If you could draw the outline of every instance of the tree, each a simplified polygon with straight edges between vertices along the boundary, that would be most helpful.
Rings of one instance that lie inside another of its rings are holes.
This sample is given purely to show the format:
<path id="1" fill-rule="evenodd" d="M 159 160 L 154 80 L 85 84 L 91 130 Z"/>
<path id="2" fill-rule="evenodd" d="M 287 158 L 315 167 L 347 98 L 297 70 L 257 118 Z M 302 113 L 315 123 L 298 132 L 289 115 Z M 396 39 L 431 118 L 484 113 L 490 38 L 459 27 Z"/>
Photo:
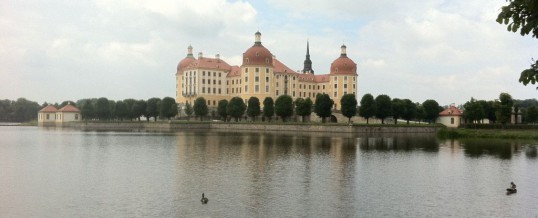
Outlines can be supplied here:
<path id="1" fill-rule="evenodd" d="M 420 103 L 415 103 L 416 107 L 416 114 L 415 119 L 419 121 L 419 122 L 425 119 L 426 115 L 425 109 L 424 109 L 423 105 L 419 104 Z"/>
<path id="2" fill-rule="evenodd" d="M 527 112 L 527 121 L 530 123 L 536 123 L 534 122 L 538 121 L 538 108 L 536 106 L 532 106 L 528 108 L 526 114 Z"/>
<path id="3" fill-rule="evenodd" d="M 373 117 L 375 115 L 376 111 L 376 106 L 375 101 L 372 95 L 368 93 L 362 96 L 360 103 L 359 114 L 359 115 L 365 118 L 366 118 L 367 124 L 369 123 L 369 118 Z"/>
<path id="4" fill-rule="evenodd" d="M 263 116 L 267 117 L 270 122 L 271 120 L 271 119 L 274 115 L 274 110 L 275 112 L 274 106 L 274 102 L 272 98 L 270 97 L 266 97 L 263 102 Z"/>
<path id="5" fill-rule="evenodd" d="M 124 101 L 120 101 L 122 100 L 116 102 L 115 107 L 116 117 L 122 121 L 124 120 L 122 119 L 128 118 L 129 114 L 129 109 L 127 108 L 127 104 L 124 103 Z"/>
<path id="6" fill-rule="evenodd" d="M 136 101 L 135 99 L 126 99 L 122 101 L 125 103 L 125 104 L 128 110 L 126 111 L 128 111 L 127 116 L 127 118 L 131 120 L 137 117 L 135 115 L 133 112 L 133 107 Z"/>
<path id="7" fill-rule="evenodd" d="M 243 100 L 239 97 L 233 97 L 230 101 L 227 106 L 227 114 L 236 119 L 235 120 L 237 123 L 240 116 L 241 117 L 244 113 L 246 109 L 246 106 Z"/>
<path id="8" fill-rule="evenodd" d="M 482 107 L 484 111 L 484 118 L 487 118 L 490 122 L 494 123 L 496 119 L 494 104 L 494 101 L 490 101 L 480 100 L 478 102 Z"/>
<path id="9" fill-rule="evenodd" d="M 302 120 L 302 122 L 304 122 L 306 116 L 310 116 L 312 112 L 312 108 L 313 104 L 312 100 L 309 98 L 304 99 L 302 98 L 297 98 L 295 101 L 295 110 L 297 115 L 301 116 Z"/>
<path id="10" fill-rule="evenodd" d="M 228 101 L 226 100 L 221 100 L 218 102 L 218 106 L 217 111 L 219 116 L 225 121 L 227 120 L 227 116 L 228 116 L 226 109 L 228 104 Z"/>
<path id="11" fill-rule="evenodd" d="M 190 120 L 191 115 L 195 112 L 194 111 L 192 106 L 188 101 L 185 105 L 185 113 L 187 116 L 187 120 Z"/>
<path id="12" fill-rule="evenodd" d="M 322 122 L 325 123 L 326 119 L 326 118 L 331 116 L 332 112 L 331 110 L 334 103 L 334 102 L 330 97 L 328 94 L 317 94 L 316 97 L 314 105 L 314 111 L 318 116 L 322 118 Z"/>
<path id="13" fill-rule="evenodd" d="M 154 97 L 147 100 L 147 103 L 146 112 L 148 118 L 154 117 L 154 121 L 156 121 L 159 114 L 159 110 L 160 98 L 158 98 Z"/>
<path id="14" fill-rule="evenodd" d="M 356 115 L 357 111 L 357 100 L 355 95 L 353 94 L 344 94 L 341 99 L 340 104 L 341 102 L 341 111 L 344 116 L 348 118 L 348 123 L 351 123 L 351 118 Z"/>
<path id="15" fill-rule="evenodd" d="M 102 97 L 98 99 L 95 106 L 96 115 L 99 120 L 108 120 L 110 117 L 110 108 L 108 99 L 104 97 Z"/>
<path id="16" fill-rule="evenodd" d="M 202 121 L 204 116 L 205 117 L 208 113 L 208 106 L 207 106 L 205 98 L 201 97 L 199 97 L 195 99 L 193 107 L 195 115 L 200 117 L 200 121 Z"/>
<path id="17" fill-rule="evenodd" d="M 425 117 L 424 117 L 428 122 L 430 124 L 436 120 L 438 118 L 439 114 L 442 111 L 439 111 L 439 103 L 434 100 L 430 99 L 423 101 L 422 105 L 424 109 L 425 115 Z"/>
<path id="18" fill-rule="evenodd" d="M 147 103 L 143 100 L 137 100 L 134 104 L 132 110 L 133 116 L 140 121 L 140 117 L 142 116 L 146 117 L 147 120 L 149 120 L 149 116 L 148 118 L 146 112 Z"/>
<path id="19" fill-rule="evenodd" d="M 375 116 L 380 119 L 381 119 L 383 125 L 384 123 L 384 119 L 392 115 L 392 109 L 391 98 L 387 95 L 379 95 L 375 98 L 376 110 Z"/>
<path id="20" fill-rule="evenodd" d="M 532 37 L 538 38 L 538 1 L 532 0 L 506 0 L 510 4 L 502 7 L 501 11 L 498 16 L 496 21 L 501 24 L 507 25 L 507 30 L 512 32 L 516 32 L 519 30 L 522 36 L 532 33 Z M 534 61 L 535 62 L 531 64 L 530 68 L 522 71 L 520 75 L 519 82 L 525 85 L 529 83 L 534 85 L 538 80 L 538 60 Z"/>
<path id="21" fill-rule="evenodd" d="M 464 106 L 464 117 L 472 123 L 473 123 L 477 122 L 481 120 L 485 117 L 485 113 L 483 108 L 479 101 L 473 98 L 471 98 L 471 100 L 465 103 Z"/>
<path id="22" fill-rule="evenodd" d="M 173 98 L 169 97 L 166 97 L 162 99 L 160 106 L 160 116 L 163 117 L 167 118 L 169 120 L 173 117 L 177 115 L 178 111 L 177 106 L 177 104 Z"/>
<path id="23" fill-rule="evenodd" d="M 251 117 L 254 121 L 256 121 L 256 117 L 260 115 L 261 114 L 260 103 L 259 99 L 256 97 L 250 97 L 248 101 L 247 115 Z"/>
<path id="24" fill-rule="evenodd" d="M 14 103 L 13 101 L 12 107 L 13 121 L 20 122 L 24 122 L 33 120 L 37 118 L 38 111 L 39 111 L 41 106 L 36 102 L 30 101 L 24 98 L 18 98 Z"/>
<path id="25" fill-rule="evenodd" d="M 499 97 L 500 101 L 497 105 L 496 114 L 497 120 L 503 124 L 504 125 L 508 122 L 510 122 L 512 109 L 513 105 L 513 100 L 511 96 L 507 93 L 501 93 Z"/>
<path id="26" fill-rule="evenodd" d="M 396 125 L 397 124 L 397 120 L 402 117 L 403 114 L 405 109 L 403 100 L 398 98 L 395 98 L 391 100 L 392 108 L 392 116 L 394 120 L 394 124 Z"/>
<path id="27" fill-rule="evenodd" d="M 417 116 L 417 105 L 410 100 L 408 99 L 403 99 L 404 114 L 403 112 L 402 117 L 404 119 L 405 119 L 407 124 L 409 124 L 409 121 Z"/>
<path id="28" fill-rule="evenodd" d="M 282 95 L 278 97 L 275 102 L 275 111 L 276 115 L 281 117 L 282 121 L 285 122 L 287 117 L 290 117 L 293 113 L 293 101 L 290 95 Z"/>
<path id="29" fill-rule="evenodd" d="M 94 119 L 96 114 L 94 105 L 92 101 L 93 100 L 87 99 L 83 100 L 77 105 L 82 105 L 81 110 L 81 114 L 83 119 L 87 120 L 91 120 Z"/>

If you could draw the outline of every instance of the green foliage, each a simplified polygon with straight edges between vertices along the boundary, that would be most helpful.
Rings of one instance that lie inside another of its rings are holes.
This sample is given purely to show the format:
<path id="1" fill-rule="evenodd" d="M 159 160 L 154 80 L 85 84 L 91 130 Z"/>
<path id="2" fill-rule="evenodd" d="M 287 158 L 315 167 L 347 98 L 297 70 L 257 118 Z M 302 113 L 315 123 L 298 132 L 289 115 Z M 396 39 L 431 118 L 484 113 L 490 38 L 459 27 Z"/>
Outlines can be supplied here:
<path id="1" fill-rule="evenodd" d="M 187 102 L 185 105 L 185 113 L 187 116 L 187 120 L 190 120 L 190 118 L 194 112 L 192 105 L 189 103 L 191 102 Z"/>
<path id="2" fill-rule="evenodd" d="M 226 100 L 220 100 L 218 103 L 218 105 L 217 112 L 220 117 L 225 121 L 227 120 L 227 116 L 228 116 L 227 112 L 226 108 L 227 110 L 228 101 Z"/>
<path id="3" fill-rule="evenodd" d="M 538 110 L 537 106 L 532 106 L 528 108 L 526 112 L 527 120 L 527 122 L 532 123 L 536 123 L 538 120 Z"/>
<path id="4" fill-rule="evenodd" d="M 267 117 L 270 122 L 271 119 L 274 115 L 274 110 L 275 112 L 274 106 L 274 102 L 272 98 L 270 97 L 266 97 L 263 102 L 263 116 Z"/>
<path id="5" fill-rule="evenodd" d="M 207 106 L 205 98 L 201 97 L 199 97 L 195 99 L 193 107 L 195 115 L 200 117 L 200 121 L 204 120 L 203 119 L 203 117 L 207 116 L 208 112 L 208 106 Z"/>
<path id="6" fill-rule="evenodd" d="M 137 100 L 134 104 L 132 108 L 132 112 L 134 117 L 140 121 L 140 117 L 143 116 L 145 116 L 148 120 L 149 118 L 146 114 L 146 109 L 147 105 L 146 101 L 142 100 Z"/>
<path id="7" fill-rule="evenodd" d="M 403 100 L 402 100 L 398 98 L 394 98 L 391 102 L 392 106 L 392 116 L 394 120 L 394 124 L 397 124 L 397 120 L 402 117 L 403 114 L 405 109 Z"/>
<path id="8" fill-rule="evenodd" d="M 382 123 L 383 124 L 384 124 L 384 120 L 388 117 L 392 115 L 392 107 L 391 98 L 387 95 L 379 95 L 375 98 L 376 110 L 375 116 L 380 119 L 381 119 Z"/>
<path id="9" fill-rule="evenodd" d="M 343 95 L 340 102 L 341 104 L 341 111 L 343 115 L 344 116 L 348 118 L 348 123 L 352 122 L 351 121 L 351 118 L 356 115 L 357 111 L 357 100 L 355 95 L 353 94 L 346 94 L 344 95 Z"/>
<path id="10" fill-rule="evenodd" d="M 244 100 L 239 97 L 233 97 L 230 101 L 227 106 L 227 114 L 232 117 L 235 118 L 235 121 L 238 122 L 239 117 L 243 116 L 244 112 L 245 114 L 246 107 L 245 103 L 242 101 Z"/>
<path id="11" fill-rule="evenodd" d="M 437 101 L 430 99 L 426 100 L 422 103 L 422 105 L 425 113 L 425 117 L 424 117 L 430 124 L 435 121 L 438 117 L 440 112 L 442 112 L 439 109 L 439 105 Z"/>
<path id="12" fill-rule="evenodd" d="M 148 118 L 154 117 L 154 121 L 156 121 L 158 116 L 159 116 L 159 107 L 161 99 L 156 97 L 148 99 L 147 103 L 146 112 Z"/>
<path id="13" fill-rule="evenodd" d="M 121 101 L 117 101 L 115 105 L 115 113 L 116 117 L 122 121 L 127 118 L 128 118 L 129 114 L 129 110 L 127 106 L 127 104 L 120 100 Z"/>
<path id="14" fill-rule="evenodd" d="M 465 103 L 464 106 L 464 112 L 463 116 L 469 121 L 473 123 L 481 120 L 486 117 L 485 116 L 485 112 L 480 102 L 473 98 L 471 98 L 471 100 Z"/>
<path id="15" fill-rule="evenodd" d="M 97 118 L 100 120 L 106 120 L 110 119 L 111 114 L 110 111 L 110 105 L 108 99 L 104 97 L 102 97 L 98 99 L 95 105 L 95 109 Z"/>
<path id="16" fill-rule="evenodd" d="M 80 108 L 82 117 L 85 120 L 91 120 L 95 118 L 96 118 L 96 113 L 94 105 L 94 101 L 90 99 L 82 99 L 84 100 L 79 100 L 77 104 L 82 107 Z M 96 100 L 95 101 L 96 103 Z"/>
<path id="17" fill-rule="evenodd" d="M 417 105 L 414 103 L 409 99 L 404 99 L 403 102 L 404 111 L 402 115 L 402 118 L 406 120 L 408 125 L 410 120 L 416 118 L 417 114 Z"/>
<path id="18" fill-rule="evenodd" d="M 248 101 L 247 115 L 250 117 L 252 117 L 254 121 L 256 121 L 256 117 L 260 115 L 261 114 L 260 103 L 259 99 L 256 97 L 250 97 Z"/>
<path id="19" fill-rule="evenodd" d="M 492 101 L 479 100 L 478 102 L 482 107 L 484 111 L 485 119 L 486 117 L 489 121 L 494 123 L 496 121 L 495 108 L 495 103 L 496 102 Z"/>
<path id="20" fill-rule="evenodd" d="M 331 110 L 334 104 L 334 102 L 330 97 L 328 94 L 317 94 L 314 105 L 314 111 L 318 116 L 322 118 L 322 122 L 325 123 L 326 118 L 331 116 L 332 112 Z"/>
<path id="21" fill-rule="evenodd" d="M 0 101 L 0 121 L 19 122 L 26 122 L 37 119 L 37 115 L 41 107 L 37 102 L 30 101 L 24 98 L 19 98 L 15 101 L 5 100 Z"/>
<path id="22" fill-rule="evenodd" d="M 163 98 L 160 104 L 160 116 L 163 117 L 167 118 L 169 120 L 173 117 L 177 115 L 178 111 L 177 106 L 177 104 L 173 98 L 169 97 L 164 97 L 166 98 Z"/>
<path id="23" fill-rule="evenodd" d="M 522 36 L 532 33 L 532 37 L 538 38 L 538 1 L 534 0 L 506 0 L 510 4 L 502 7 L 501 11 L 498 16 L 496 21 L 501 24 L 507 25 L 507 30 L 513 32 L 519 31 Z M 525 85 L 530 83 L 534 85 L 538 80 L 538 59 L 535 63 L 534 59 L 532 64 L 531 64 L 530 68 L 522 71 L 520 75 L 519 82 Z"/>
<path id="24" fill-rule="evenodd" d="M 511 96 L 507 93 L 501 93 L 499 97 L 500 101 L 500 103 L 496 105 L 496 114 L 497 120 L 503 124 L 503 125 L 509 122 L 510 122 L 512 109 L 513 105 L 513 100 Z"/>
<path id="25" fill-rule="evenodd" d="M 374 98 L 370 93 L 363 95 L 363 96 L 360 102 L 359 115 L 367 119 L 367 123 L 368 125 L 368 121 L 371 117 L 375 116 L 376 110 L 376 104 Z"/>
<path id="26" fill-rule="evenodd" d="M 305 120 L 305 117 L 311 115 L 312 111 L 313 102 L 312 101 L 310 98 L 302 99 L 304 98 L 297 98 L 295 101 L 295 108 L 296 114 L 302 117 L 302 122 L 306 121 Z"/>
<path id="27" fill-rule="evenodd" d="M 293 113 L 293 101 L 290 95 L 282 95 L 278 97 L 275 102 L 275 111 L 276 115 L 281 117 L 283 122 L 285 122 L 288 116 L 289 118 Z"/>
<path id="28" fill-rule="evenodd" d="M 135 114 L 133 112 L 133 107 L 136 101 L 135 99 L 126 99 L 122 101 L 125 103 L 125 104 L 128 110 L 126 111 L 128 111 L 127 116 L 127 118 L 131 120 L 136 118 Z"/>

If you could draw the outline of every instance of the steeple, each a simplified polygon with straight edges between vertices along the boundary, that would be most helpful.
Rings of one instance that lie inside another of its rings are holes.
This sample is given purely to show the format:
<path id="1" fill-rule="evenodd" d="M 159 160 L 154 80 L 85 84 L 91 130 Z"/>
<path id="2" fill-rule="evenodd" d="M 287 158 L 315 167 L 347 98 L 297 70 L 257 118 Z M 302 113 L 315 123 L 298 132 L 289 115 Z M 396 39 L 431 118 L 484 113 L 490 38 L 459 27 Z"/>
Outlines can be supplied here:
<path id="1" fill-rule="evenodd" d="M 193 48 L 190 44 L 188 47 L 188 52 L 187 57 L 190 58 L 194 58 L 193 53 Z"/>
<path id="2" fill-rule="evenodd" d="M 258 30 L 255 34 L 255 45 L 261 45 L 261 34 Z"/>
<path id="3" fill-rule="evenodd" d="M 341 57 L 347 57 L 346 48 L 348 48 L 344 45 L 342 45 L 341 48 Z"/>
<path id="4" fill-rule="evenodd" d="M 309 47 L 309 42 L 307 39 L 307 45 L 306 58 L 304 62 L 304 67 L 302 72 L 305 73 L 309 73 L 314 74 L 314 70 L 312 68 L 312 61 L 310 60 Z"/>

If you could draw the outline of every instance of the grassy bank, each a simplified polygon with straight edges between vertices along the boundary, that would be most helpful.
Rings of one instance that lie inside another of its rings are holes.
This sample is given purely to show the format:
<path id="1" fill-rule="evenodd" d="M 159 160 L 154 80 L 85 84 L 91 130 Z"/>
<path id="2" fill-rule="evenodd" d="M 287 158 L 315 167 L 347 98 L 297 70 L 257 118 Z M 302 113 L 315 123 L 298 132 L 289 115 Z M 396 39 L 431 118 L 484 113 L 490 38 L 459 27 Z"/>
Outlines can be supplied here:
<path id="1" fill-rule="evenodd" d="M 522 129 L 467 129 L 463 128 L 455 129 L 442 128 L 438 133 L 438 136 L 442 138 L 485 138 L 520 139 L 531 139 L 538 140 L 538 130 Z"/>

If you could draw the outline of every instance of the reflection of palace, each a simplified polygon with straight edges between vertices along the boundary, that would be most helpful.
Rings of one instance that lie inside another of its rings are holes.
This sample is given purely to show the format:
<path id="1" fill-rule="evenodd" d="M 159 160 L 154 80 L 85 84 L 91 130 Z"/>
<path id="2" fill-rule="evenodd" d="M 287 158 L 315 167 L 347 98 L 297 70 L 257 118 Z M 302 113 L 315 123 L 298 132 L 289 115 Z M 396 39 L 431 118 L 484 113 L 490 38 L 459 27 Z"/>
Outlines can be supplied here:
<path id="1" fill-rule="evenodd" d="M 358 81 L 357 66 L 355 62 L 347 57 L 346 46 L 342 44 L 340 56 L 332 62 L 329 74 L 315 75 L 309 53 L 309 44 L 307 43 L 306 57 L 303 70 L 296 72 L 285 65 L 279 60 L 266 48 L 261 44 L 261 33 L 256 32 L 254 45 L 244 52 L 241 66 L 231 66 L 223 60 L 217 54 L 215 58 L 204 57 L 200 51 L 197 60 L 193 55 L 192 46 L 188 46 L 188 55 L 178 63 L 176 77 L 176 100 L 181 106 L 188 102 L 192 104 L 195 98 L 204 97 L 207 101 L 207 106 L 215 108 L 220 100 L 227 100 L 239 95 L 246 103 L 250 97 L 257 97 L 261 102 L 267 97 L 275 99 L 281 95 L 290 95 L 293 99 L 300 98 L 309 98 L 313 100 L 318 93 L 328 94 L 335 102 L 335 107 L 339 109 L 340 99 L 344 94 L 356 94 Z"/>

